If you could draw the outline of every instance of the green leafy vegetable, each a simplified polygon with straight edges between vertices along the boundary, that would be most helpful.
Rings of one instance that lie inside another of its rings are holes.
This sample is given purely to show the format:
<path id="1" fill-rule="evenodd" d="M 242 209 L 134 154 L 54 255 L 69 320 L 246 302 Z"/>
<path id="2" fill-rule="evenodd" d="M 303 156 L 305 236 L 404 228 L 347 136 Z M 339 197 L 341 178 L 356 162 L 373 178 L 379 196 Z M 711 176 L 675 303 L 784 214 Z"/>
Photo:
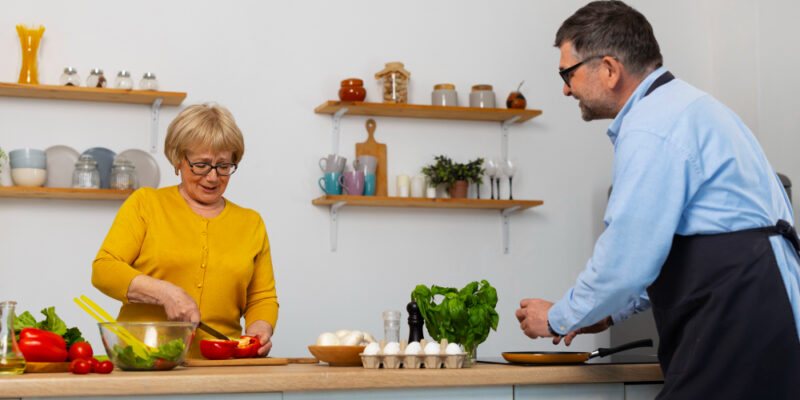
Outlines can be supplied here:
<path id="1" fill-rule="evenodd" d="M 118 362 L 125 365 L 129 368 L 134 369 L 153 369 L 160 358 L 161 359 L 174 362 L 184 353 L 186 346 L 183 340 L 178 338 L 160 346 L 155 350 L 148 353 L 146 358 L 138 357 L 133 350 L 133 346 L 127 346 L 123 347 L 118 345 L 113 345 L 113 352 Z"/>
<path id="2" fill-rule="evenodd" d="M 480 284 L 476 281 L 470 283 L 460 290 L 433 285 L 429 288 L 424 285 L 418 285 L 411 294 L 411 299 L 416 302 L 424 319 L 430 336 L 437 341 L 445 338 L 450 342 L 461 344 L 467 353 L 471 353 L 478 345 L 486 340 L 491 329 L 496 331 L 499 320 L 499 314 L 494 310 L 498 300 L 496 290 L 486 280 L 482 280 Z M 438 305 L 433 298 L 438 295 L 443 297 Z"/>
<path id="3" fill-rule="evenodd" d="M 86 341 L 77 327 L 67 328 L 66 324 L 55 312 L 55 307 L 49 307 L 40 311 L 46 317 L 42 322 L 37 322 L 35 318 L 30 312 L 26 311 L 14 318 L 14 332 L 18 335 L 21 330 L 25 328 L 33 328 L 40 329 L 52 332 L 61 336 L 65 339 L 68 349 L 73 343 Z"/>

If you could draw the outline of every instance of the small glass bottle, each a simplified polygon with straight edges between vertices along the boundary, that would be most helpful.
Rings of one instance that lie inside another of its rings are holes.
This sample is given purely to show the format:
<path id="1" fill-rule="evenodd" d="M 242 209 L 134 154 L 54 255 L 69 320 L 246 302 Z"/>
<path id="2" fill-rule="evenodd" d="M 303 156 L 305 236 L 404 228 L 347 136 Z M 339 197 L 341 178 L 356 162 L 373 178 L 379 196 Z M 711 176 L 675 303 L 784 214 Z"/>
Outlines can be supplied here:
<path id="1" fill-rule="evenodd" d="M 139 90 L 145 90 L 158 91 L 158 82 L 154 73 L 146 72 L 143 76 L 139 83 Z"/>
<path id="2" fill-rule="evenodd" d="M 126 70 L 120 70 L 117 75 L 114 86 L 115 88 L 128 90 L 133 89 L 133 81 L 130 75 L 130 72 Z"/>
<path id="3" fill-rule="evenodd" d="M 134 164 L 129 160 L 124 157 L 116 157 L 112 166 L 110 178 L 110 189 L 127 190 L 131 190 L 136 188 L 136 173 Z"/>
<path id="4" fill-rule="evenodd" d="M 98 68 L 91 69 L 90 75 L 87 79 L 86 87 L 92 87 L 105 88 L 107 84 L 107 81 L 103 74 L 103 70 Z"/>
<path id="5" fill-rule="evenodd" d="M 25 371 L 26 362 L 18 346 L 14 329 L 14 322 L 15 314 L 14 309 L 17 302 L 11 301 L 0 302 L 0 374 L 21 374 Z"/>
<path id="6" fill-rule="evenodd" d="M 75 164 L 75 168 L 72 179 L 72 188 L 100 188 L 100 176 L 97 167 L 97 163 L 92 156 L 86 154 L 81 156 Z"/>
<path id="7" fill-rule="evenodd" d="M 396 310 L 389 310 L 383 312 L 384 326 L 384 338 L 387 343 L 394 342 L 399 342 L 400 335 L 399 334 L 400 328 L 401 312 Z"/>
<path id="8" fill-rule="evenodd" d="M 66 67 L 63 72 L 60 78 L 60 84 L 63 86 L 81 86 L 80 79 L 76 69 L 72 67 Z"/>

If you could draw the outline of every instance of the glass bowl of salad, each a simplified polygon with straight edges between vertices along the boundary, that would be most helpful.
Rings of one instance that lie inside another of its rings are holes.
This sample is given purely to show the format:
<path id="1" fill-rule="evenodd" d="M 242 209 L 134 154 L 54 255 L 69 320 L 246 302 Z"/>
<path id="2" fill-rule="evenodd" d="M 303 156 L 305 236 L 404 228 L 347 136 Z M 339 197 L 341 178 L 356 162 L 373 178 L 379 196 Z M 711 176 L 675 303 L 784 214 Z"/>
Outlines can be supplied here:
<path id="1" fill-rule="evenodd" d="M 137 371 L 169 370 L 183 362 L 193 338 L 196 323 L 186 322 L 117 322 L 115 323 L 98 323 L 106 353 L 114 365 L 122 370 Z"/>

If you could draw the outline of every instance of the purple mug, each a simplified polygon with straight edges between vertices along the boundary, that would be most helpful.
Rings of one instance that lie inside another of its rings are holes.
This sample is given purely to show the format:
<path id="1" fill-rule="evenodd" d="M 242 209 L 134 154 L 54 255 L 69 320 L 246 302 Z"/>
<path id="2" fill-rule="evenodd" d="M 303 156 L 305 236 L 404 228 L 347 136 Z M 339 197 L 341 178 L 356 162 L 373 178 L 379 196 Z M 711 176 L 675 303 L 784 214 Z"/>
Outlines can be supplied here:
<path id="1" fill-rule="evenodd" d="M 365 176 L 363 171 L 349 171 L 344 173 L 339 177 L 339 181 L 346 195 L 362 196 L 364 191 Z"/>

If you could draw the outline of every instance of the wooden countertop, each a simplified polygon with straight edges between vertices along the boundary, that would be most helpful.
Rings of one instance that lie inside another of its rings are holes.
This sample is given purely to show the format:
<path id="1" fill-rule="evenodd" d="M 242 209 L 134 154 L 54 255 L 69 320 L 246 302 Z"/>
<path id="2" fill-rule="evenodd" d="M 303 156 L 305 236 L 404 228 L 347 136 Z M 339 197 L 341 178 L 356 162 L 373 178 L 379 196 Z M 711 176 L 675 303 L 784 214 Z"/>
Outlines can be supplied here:
<path id="1" fill-rule="evenodd" d="M 129 372 L 116 370 L 110 375 L 91 374 L 79 375 L 68 373 L 41 373 L 5 376 L 0 376 L 0 394 L 5 397 L 129 395 L 177 394 L 186 393 L 269 392 L 288 391 L 462 386 L 631 382 L 659 382 L 664 380 L 658 364 L 597 364 L 524 367 L 507 365 L 480 364 L 473 368 L 432 370 L 422 369 L 367 369 L 360 367 L 331 367 L 326 364 L 290 364 L 278 366 L 180 367 L 170 371 L 150 372 Z"/>

